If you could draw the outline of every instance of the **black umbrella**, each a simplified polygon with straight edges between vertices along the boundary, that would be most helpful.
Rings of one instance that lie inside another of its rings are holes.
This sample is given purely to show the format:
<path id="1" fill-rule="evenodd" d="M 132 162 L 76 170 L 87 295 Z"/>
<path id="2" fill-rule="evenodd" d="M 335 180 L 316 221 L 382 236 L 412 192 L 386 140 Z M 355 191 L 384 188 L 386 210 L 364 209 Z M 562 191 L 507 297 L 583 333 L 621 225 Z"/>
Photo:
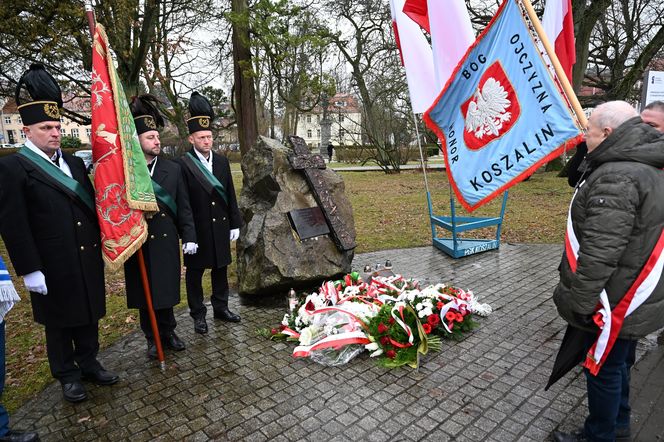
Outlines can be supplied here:
<path id="1" fill-rule="evenodd" d="M 588 350 L 587 343 L 587 332 L 578 328 L 568 325 L 553 366 L 552 371 L 545 389 L 545 391 L 572 369 L 580 364 L 584 360 Z"/>

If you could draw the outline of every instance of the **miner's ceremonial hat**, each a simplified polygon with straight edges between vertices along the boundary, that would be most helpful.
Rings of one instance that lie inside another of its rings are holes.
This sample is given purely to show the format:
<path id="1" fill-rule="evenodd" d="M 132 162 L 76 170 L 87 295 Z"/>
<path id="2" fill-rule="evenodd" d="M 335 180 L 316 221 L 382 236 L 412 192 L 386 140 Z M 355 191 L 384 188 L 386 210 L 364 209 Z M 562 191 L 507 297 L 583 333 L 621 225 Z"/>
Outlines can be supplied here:
<path id="1" fill-rule="evenodd" d="M 189 133 L 192 134 L 198 131 L 211 130 L 212 122 L 214 118 L 214 112 L 212 107 L 207 98 L 197 92 L 193 92 L 190 98 L 189 105 L 189 109 L 190 117 L 187 122 Z"/>
<path id="2" fill-rule="evenodd" d="M 15 95 L 15 99 L 23 124 L 27 126 L 45 121 L 60 121 L 60 110 L 63 104 L 61 90 L 55 79 L 45 69 L 41 63 L 34 63 L 30 67 L 20 78 L 17 85 Z"/>
<path id="3" fill-rule="evenodd" d="M 142 95 L 133 97 L 130 106 L 138 135 L 153 130 L 157 130 L 164 126 L 164 121 L 157 107 L 160 102 L 157 98 L 149 94 Z"/>

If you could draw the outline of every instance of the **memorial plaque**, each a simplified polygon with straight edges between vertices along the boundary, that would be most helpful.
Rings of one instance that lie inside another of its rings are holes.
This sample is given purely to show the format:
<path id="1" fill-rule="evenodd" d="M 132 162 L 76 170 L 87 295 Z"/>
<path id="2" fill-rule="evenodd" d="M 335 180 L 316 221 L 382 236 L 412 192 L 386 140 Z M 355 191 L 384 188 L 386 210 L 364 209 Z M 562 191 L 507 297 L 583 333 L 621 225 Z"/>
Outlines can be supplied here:
<path id="1" fill-rule="evenodd" d="M 339 250 L 346 251 L 354 249 L 356 246 L 354 239 L 351 235 L 345 221 L 338 215 L 336 204 L 331 195 L 324 178 L 322 170 L 326 168 L 323 158 L 319 155 L 312 155 L 303 139 L 296 136 L 289 136 L 288 139 L 292 146 L 294 153 L 288 157 L 290 164 L 294 169 L 303 171 L 306 180 L 309 185 L 313 195 L 320 208 L 329 227 L 331 236 Z"/>
<path id="2" fill-rule="evenodd" d="M 320 207 L 311 207 L 309 208 L 299 209 L 293 210 L 288 212 L 288 217 L 293 229 L 301 240 L 329 234 L 330 230 L 324 215 Z"/>

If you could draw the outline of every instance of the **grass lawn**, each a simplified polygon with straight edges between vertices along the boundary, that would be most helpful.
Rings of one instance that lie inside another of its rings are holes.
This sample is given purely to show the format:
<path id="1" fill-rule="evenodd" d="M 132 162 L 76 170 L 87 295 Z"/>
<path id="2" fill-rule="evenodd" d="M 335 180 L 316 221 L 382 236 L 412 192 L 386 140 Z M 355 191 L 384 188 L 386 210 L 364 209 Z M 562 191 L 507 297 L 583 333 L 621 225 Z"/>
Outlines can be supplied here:
<path id="1" fill-rule="evenodd" d="M 357 253 L 379 250 L 431 245 L 431 234 L 422 172 L 406 171 L 400 174 L 388 175 L 381 172 L 340 172 L 345 181 L 347 194 L 352 201 L 357 237 Z M 528 181 L 518 185 L 510 191 L 501 239 L 508 242 L 559 243 L 563 241 L 567 210 L 572 191 L 565 179 L 557 178 L 555 172 L 536 174 Z M 33 322 L 28 294 L 24 290 L 22 282 L 12 273 L 15 284 L 23 300 L 7 316 L 7 373 L 6 386 L 2 401 L 10 411 L 14 410 L 52 381 L 46 358 L 43 327 Z M 137 310 L 127 310 L 122 271 L 107 275 L 107 315 L 100 323 L 100 338 L 102 348 L 110 345 L 120 337 L 138 329 Z M 428 178 L 435 215 L 449 215 L 449 186 L 444 171 L 429 171 Z M 476 211 L 476 215 L 494 215 L 499 214 L 501 198 Z M 238 195 L 241 187 L 241 173 L 233 174 Z M 234 264 L 228 269 L 231 286 L 236 280 Z M 8 257 L 4 245 L 0 240 L 0 253 L 7 263 Z M 181 306 L 187 305 L 184 286 Z M 486 230 L 486 236 L 495 235 L 495 230 Z M 458 206 L 458 216 L 465 212 Z M 191 323 L 183 322 L 182 326 L 189 327 Z"/>

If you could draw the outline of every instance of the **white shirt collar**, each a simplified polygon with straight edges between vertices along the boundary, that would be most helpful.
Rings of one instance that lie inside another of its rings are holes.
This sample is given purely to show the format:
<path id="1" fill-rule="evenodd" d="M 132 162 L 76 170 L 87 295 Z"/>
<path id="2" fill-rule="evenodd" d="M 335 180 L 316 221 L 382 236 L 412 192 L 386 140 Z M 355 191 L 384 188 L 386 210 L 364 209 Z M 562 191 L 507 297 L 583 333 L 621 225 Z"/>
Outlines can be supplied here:
<path id="1" fill-rule="evenodd" d="M 59 165 L 55 165 L 69 177 L 73 177 L 71 170 L 69 166 L 62 156 L 62 152 L 59 147 L 56 153 L 60 159 Z M 40 149 L 29 140 L 26 140 L 24 144 L 28 148 L 43 158 L 49 161 L 53 161 L 53 159 L 49 157 Z"/>
<path id="2" fill-rule="evenodd" d="M 55 157 L 50 157 L 35 145 L 30 140 L 26 140 L 24 144 L 28 148 L 42 157 L 50 161 L 53 161 Z M 61 158 L 62 158 L 62 152 L 60 148 L 57 149 L 56 155 Z"/>
<path id="3" fill-rule="evenodd" d="M 209 171 L 212 172 L 212 155 L 213 157 L 212 151 L 210 151 L 209 156 L 210 157 L 206 159 L 196 148 L 192 148 L 197 156 Z"/>

